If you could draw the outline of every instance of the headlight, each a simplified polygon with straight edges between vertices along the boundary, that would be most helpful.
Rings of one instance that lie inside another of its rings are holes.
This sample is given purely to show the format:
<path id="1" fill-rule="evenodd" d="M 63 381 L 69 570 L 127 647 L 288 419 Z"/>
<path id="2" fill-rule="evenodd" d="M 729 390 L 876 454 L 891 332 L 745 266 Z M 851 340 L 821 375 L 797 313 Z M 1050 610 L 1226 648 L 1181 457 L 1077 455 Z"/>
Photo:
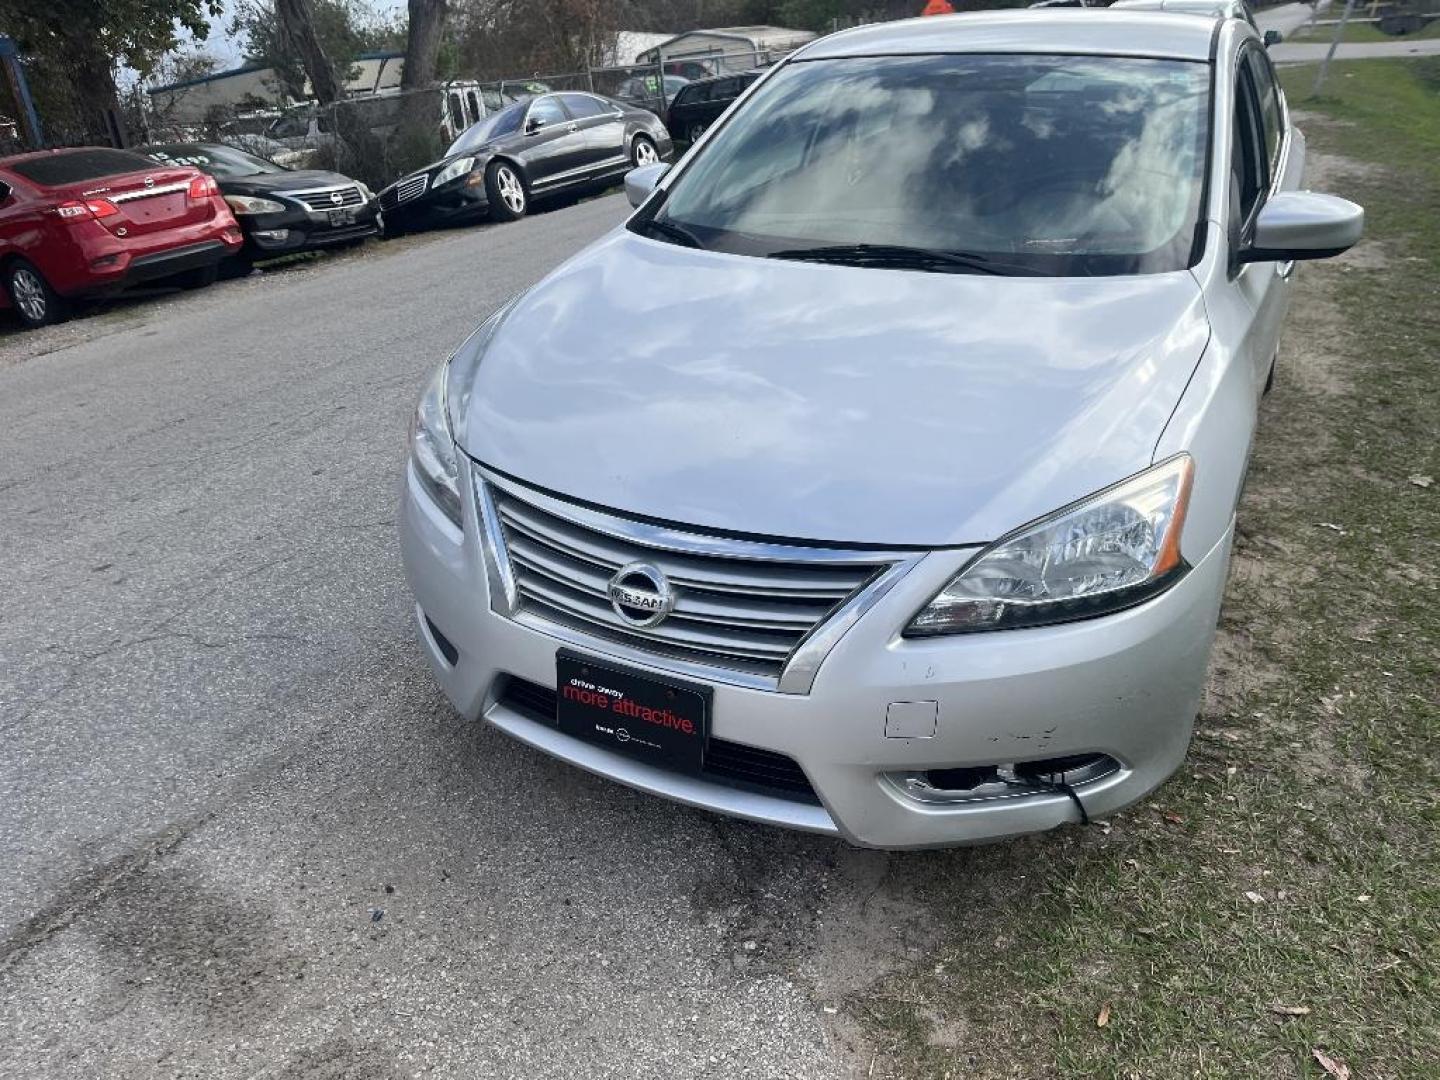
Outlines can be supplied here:
<path id="1" fill-rule="evenodd" d="M 445 515 L 459 528 L 462 522 L 459 480 L 459 454 L 455 433 L 462 430 L 476 370 L 483 358 L 484 351 L 500 322 L 515 302 L 511 299 L 487 319 L 435 373 L 422 395 L 411 425 L 410 440 L 410 461 L 421 484 Z"/>
<path id="2" fill-rule="evenodd" d="M 286 209 L 285 205 L 277 201 L 260 197 L 239 195 L 226 195 L 225 200 L 234 214 L 241 215 L 282 212 Z"/>
<path id="3" fill-rule="evenodd" d="M 469 173 L 475 165 L 476 158 L 472 157 L 464 157 L 456 160 L 447 165 L 436 174 L 432 186 L 437 187 L 453 180 L 462 175 Z"/>
<path id="4" fill-rule="evenodd" d="M 365 202 L 372 201 L 375 197 L 371 189 L 364 183 L 360 181 L 356 181 L 356 186 L 360 192 Z"/>
<path id="5" fill-rule="evenodd" d="M 410 437 L 411 463 L 421 484 L 442 511 L 458 527 L 462 524 L 458 472 L 458 454 L 447 415 L 445 399 L 445 388 L 448 361 L 435 374 L 422 395 L 412 423 Z"/>
<path id="6" fill-rule="evenodd" d="M 1179 543 L 1191 487 L 1194 463 L 1183 453 L 1121 483 L 1025 527 L 982 552 L 916 616 L 904 633 L 911 637 L 1037 626 L 1092 617 L 1129 607 L 1168 589 L 1189 569 L 1180 554 Z"/>

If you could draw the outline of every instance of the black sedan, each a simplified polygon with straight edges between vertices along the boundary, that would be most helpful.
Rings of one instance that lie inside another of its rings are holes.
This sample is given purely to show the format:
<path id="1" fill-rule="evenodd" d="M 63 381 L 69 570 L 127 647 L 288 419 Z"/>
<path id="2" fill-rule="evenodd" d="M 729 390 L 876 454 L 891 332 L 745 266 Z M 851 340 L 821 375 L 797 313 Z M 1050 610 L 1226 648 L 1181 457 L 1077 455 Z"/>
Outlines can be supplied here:
<path id="1" fill-rule="evenodd" d="M 474 219 L 487 214 L 496 221 L 510 221 L 524 216 L 531 200 L 617 178 L 632 167 L 670 158 L 674 146 L 662 122 L 652 113 L 589 93 L 563 92 L 542 95 L 499 110 L 462 133 L 441 159 L 381 190 L 380 201 L 388 232 L 417 225 Z"/>
<path id="2" fill-rule="evenodd" d="M 214 177 L 244 234 L 245 245 L 240 258 L 254 259 L 362 240 L 378 233 L 378 201 L 364 184 L 336 172 L 317 170 L 291 170 L 227 145 L 204 143 L 150 145 L 141 151 L 160 163 L 192 165 Z"/>
<path id="3" fill-rule="evenodd" d="M 760 77 L 761 72 L 751 71 L 737 74 L 712 77 L 693 81 L 682 88 L 670 105 L 667 115 L 667 126 L 673 138 L 690 143 L 695 142 L 704 132 L 729 106 L 732 102 Z"/>

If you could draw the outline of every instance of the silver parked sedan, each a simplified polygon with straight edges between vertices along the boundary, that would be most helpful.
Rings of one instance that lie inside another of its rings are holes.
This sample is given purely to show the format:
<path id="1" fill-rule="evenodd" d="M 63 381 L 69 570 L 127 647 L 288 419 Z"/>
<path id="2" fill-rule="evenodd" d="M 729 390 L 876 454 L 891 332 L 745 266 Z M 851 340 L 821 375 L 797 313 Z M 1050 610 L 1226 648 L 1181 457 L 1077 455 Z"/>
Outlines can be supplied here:
<path id="1" fill-rule="evenodd" d="M 456 708 L 556 757 L 623 783 L 702 808 L 889 848 L 1002 838 L 1110 813 L 1150 792 L 1183 762 L 1203 684 L 1259 400 L 1271 380 L 1294 261 L 1340 253 L 1361 235 L 1361 208 L 1301 189 L 1305 152 L 1258 36 L 1244 21 L 1142 13 L 1026 11 L 901 22 L 835 34 L 811 44 L 757 82 L 676 167 L 649 165 L 626 178 L 635 215 L 485 321 L 437 373 L 417 409 L 403 500 L 402 544 L 424 652 Z"/>

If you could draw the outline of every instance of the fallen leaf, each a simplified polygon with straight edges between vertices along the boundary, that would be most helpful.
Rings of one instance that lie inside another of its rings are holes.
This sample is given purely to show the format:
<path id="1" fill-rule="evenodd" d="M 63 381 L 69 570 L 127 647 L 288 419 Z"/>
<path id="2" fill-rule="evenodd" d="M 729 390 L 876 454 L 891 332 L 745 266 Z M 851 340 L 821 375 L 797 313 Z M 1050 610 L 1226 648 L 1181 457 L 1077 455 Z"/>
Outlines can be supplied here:
<path id="1" fill-rule="evenodd" d="M 1343 527 L 1337 524 L 1329 522 L 1315 522 L 1314 526 L 1334 531 L 1341 535 L 1345 535 L 1346 531 Z"/>
<path id="2" fill-rule="evenodd" d="M 1413 474 L 1408 477 L 1409 483 L 1417 487 L 1426 488 L 1430 487 L 1434 481 L 1430 475 Z"/>
<path id="3" fill-rule="evenodd" d="M 1164 820 L 1173 824 L 1179 825 L 1184 823 L 1184 819 L 1179 815 L 1172 812 L 1164 812 L 1163 815 Z"/>
<path id="4" fill-rule="evenodd" d="M 1275 1003 L 1270 1006 L 1270 1011 L 1278 1015 L 1294 1017 L 1306 1016 L 1310 1014 L 1311 1010 L 1308 1006 L 1298 1005 L 1290 1005 Z"/>
<path id="5" fill-rule="evenodd" d="M 1337 1080 L 1350 1080 L 1351 1073 L 1348 1067 L 1344 1062 L 1330 1056 L 1317 1048 L 1312 1048 L 1312 1055 L 1327 1075 Z"/>
<path id="6" fill-rule="evenodd" d="M 1258 892 L 1254 891 L 1247 891 L 1243 894 L 1252 904 L 1261 904 L 1265 902 L 1264 896 Z"/>
<path id="7" fill-rule="evenodd" d="M 1097 1028 L 1103 1028 L 1107 1026 L 1109 1022 L 1111 1014 L 1111 1007 L 1109 1003 L 1105 1003 L 1102 1007 L 1096 1021 Z"/>

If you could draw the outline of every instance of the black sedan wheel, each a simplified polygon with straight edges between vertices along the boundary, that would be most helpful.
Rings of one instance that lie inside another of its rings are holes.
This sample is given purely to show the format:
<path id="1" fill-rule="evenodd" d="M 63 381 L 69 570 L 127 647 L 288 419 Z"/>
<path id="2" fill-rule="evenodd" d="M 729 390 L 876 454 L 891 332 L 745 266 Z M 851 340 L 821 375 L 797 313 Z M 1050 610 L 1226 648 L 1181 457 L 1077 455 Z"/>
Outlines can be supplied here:
<path id="1" fill-rule="evenodd" d="M 632 164 L 637 167 L 649 165 L 657 163 L 660 159 L 656 146 L 647 136 L 637 135 L 634 141 L 631 154 Z"/>
<path id="2" fill-rule="evenodd" d="M 486 172 L 486 187 L 491 217 L 498 221 L 514 221 L 524 216 L 528 206 L 528 198 L 523 181 L 513 166 L 506 162 L 493 162 Z"/>
<path id="3" fill-rule="evenodd" d="M 38 269 L 24 259 L 16 259 L 7 268 L 4 275 L 5 284 L 13 306 L 23 325 L 27 328 L 37 328 L 59 320 L 63 317 L 63 302 L 46 281 Z"/>

